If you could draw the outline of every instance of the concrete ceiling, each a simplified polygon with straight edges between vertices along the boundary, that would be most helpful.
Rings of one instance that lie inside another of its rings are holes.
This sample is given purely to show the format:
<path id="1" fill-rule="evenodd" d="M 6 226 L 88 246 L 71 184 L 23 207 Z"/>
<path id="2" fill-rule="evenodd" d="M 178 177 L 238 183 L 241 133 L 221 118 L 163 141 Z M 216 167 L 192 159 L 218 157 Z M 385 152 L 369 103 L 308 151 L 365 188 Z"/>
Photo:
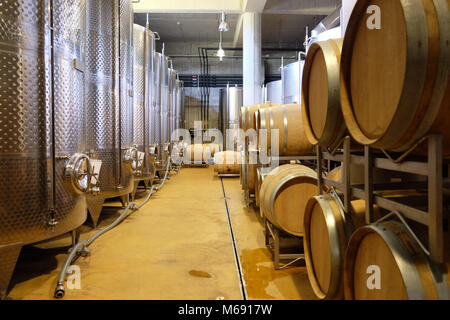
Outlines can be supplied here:
<path id="1" fill-rule="evenodd" d="M 162 42 L 177 42 L 182 43 L 203 42 L 218 42 L 219 37 L 219 33 L 217 29 L 220 18 L 220 14 L 208 13 L 149 13 L 150 28 L 159 33 Z M 264 46 L 276 47 L 283 46 L 293 46 L 297 47 L 302 44 L 305 38 L 305 27 L 313 28 L 326 16 L 320 15 L 304 15 L 282 14 L 262 14 L 262 38 Z M 231 30 L 223 34 L 223 41 L 228 45 L 232 44 L 235 36 L 235 32 L 240 18 L 240 14 L 227 14 L 227 20 Z M 147 14 L 141 13 L 135 13 L 135 23 L 145 25 Z M 242 38 L 234 45 L 241 46 Z"/>
<path id="2" fill-rule="evenodd" d="M 262 41 L 265 47 L 269 47 L 288 46 L 297 47 L 302 45 L 305 39 L 305 29 L 307 25 L 310 29 L 316 26 L 325 16 L 319 15 L 303 15 L 281 14 L 262 14 Z"/>
<path id="3" fill-rule="evenodd" d="M 220 17 L 220 13 L 148 13 L 151 31 L 157 31 L 161 37 L 161 41 L 166 42 L 218 42 L 219 36 L 218 28 Z M 237 23 L 240 16 L 239 14 L 228 14 L 226 18 L 231 30 L 223 34 L 223 41 L 228 43 L 233 41 L 233 39 Z M 135 23 L 145 26 L 147 13 L 135 13 Z"/>
<path id="4" fill-rule="evenodd" d="M 227 19 L 231 30 L 223 34 L 223 39 L 225 46 L 242 47 L 242 13 L 248 11 L 262 12 L 262 35 L 263 47 L 295 47 L 301 49 L 305 38 L 305 27 L 314 28 L 324 17 L 332 12 L 341 5 L 341 0 L 163 0 L 158 1 L 148 0 L 142 0 L 134 4 L 135 16 L 135 23 L 145 25 L 147 14 L 150 22 L 150 28 L 160 34 L 162 43 L 217 43 L 219 38 L 218 26 L 220 19 L 220 12 L 224 9 L 227 14 Z"/>

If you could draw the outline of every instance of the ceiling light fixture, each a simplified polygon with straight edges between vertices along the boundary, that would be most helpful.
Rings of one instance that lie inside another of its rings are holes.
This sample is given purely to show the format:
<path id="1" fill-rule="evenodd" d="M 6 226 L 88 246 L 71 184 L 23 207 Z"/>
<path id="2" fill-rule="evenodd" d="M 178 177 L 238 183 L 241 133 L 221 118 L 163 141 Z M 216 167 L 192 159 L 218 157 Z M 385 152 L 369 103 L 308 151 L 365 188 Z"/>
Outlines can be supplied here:
<path id="1" fill-rule="evenodd" d="M 228 32 L 229 30 L 229 26 L 227 22 L 226 21 L 225 12 L 222 12 L 221 17 L 221 21 L 219 25 L 218 30 L 221 32 Z"/>
<path id="2" fill-rule="evenodd" d="M 225 53 L 222 47 L 222 31 L 220 31 L 219 48 L 217 52 L 216 56 L 219 57 L 220 61 L 224 60 L 223 59 L 224 56 L 225 58 Z"/>

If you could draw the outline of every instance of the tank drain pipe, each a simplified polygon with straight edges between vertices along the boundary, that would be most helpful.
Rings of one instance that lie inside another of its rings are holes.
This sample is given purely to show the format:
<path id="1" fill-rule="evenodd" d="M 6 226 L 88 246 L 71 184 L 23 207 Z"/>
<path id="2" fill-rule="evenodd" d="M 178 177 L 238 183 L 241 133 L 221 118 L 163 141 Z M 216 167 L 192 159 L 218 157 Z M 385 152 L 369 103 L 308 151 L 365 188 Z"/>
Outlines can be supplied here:
<path id="1" fill-rule="evenodd" d="M 150 191 L 146 198 L 140 204 L 136 205 L 136 202 L 132 202 L 128 204 L 128 205 L 121 214 L 115 221 L 105 228 L 96 233 L 87 240 L 77 243 L 72 249 L 70 253 L 66 259 L 60 272 L 55 290 L 54 297 L 59 299 L 64 297 L 65 293 L 65 289 L 64 284 L 66 274 L 68 268 L 74 260 L 78 253 L 83 256 L 88 256 L 90 253 L 89 246 L 98 238 L 105 233 L 117 226 L 117 225 L 128 217 L 128 213 L 130 210 L 135 211 L 139 209 L 149 201 L 152 195 L 154 190 L 158 191 L 162 189 L 167 177 L 170 165 L 170 160 L 168 163 L 165 174 L 164 178 L 161 184 L 157 187 L 153 186 Z"/>
<path id="2" fill-rule="evenodd" d="M 135 202 L 128 203 L 128 205 L 119 217 L 111 224 L 107 227 L 93 235 L 88 240 L 82 241 L 78 243 L 73 247 L 64 264 L 61 270 L 57 281 L 57 285 L 55 289 L 54 297 L 59 299 L 64 297 L 65 293 L 64 281 L 67 271 L 67 269 L 71 264 L 75 257 L 79 254 L 83 256 L 88 256 L 90 252 L 88 246 L 99 237 L 103 234 L 117 226 L 121 221 L 125 219 L 129 210 L 135 207 Z"/>
<path id="3" fill-rule="evenodd" d="M 170 166 L 171 160 L 171 158 L 170 155 L 167 161 L 167 165 L 166 170 L 162 183 L 158 186 L 156 188 L 157 191 L 161 190 L 164 185 L 165 182 L 167 178 Z"/>

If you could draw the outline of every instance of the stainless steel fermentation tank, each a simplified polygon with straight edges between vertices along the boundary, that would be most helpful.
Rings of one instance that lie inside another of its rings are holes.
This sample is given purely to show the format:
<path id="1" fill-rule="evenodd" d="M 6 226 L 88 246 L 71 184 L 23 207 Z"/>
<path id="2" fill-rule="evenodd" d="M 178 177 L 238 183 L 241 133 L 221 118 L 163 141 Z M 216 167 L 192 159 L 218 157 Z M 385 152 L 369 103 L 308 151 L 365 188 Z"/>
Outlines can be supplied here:
<path id="1" fill-rule="evenodd" d="M 154 113 L 152 115 L 152 95 L 154 95 L 153 78 L 153 64 L 155 45 L 155 35 L 149 28 L 134 24 L 133 29 L 133 97 L 134 101 L 133 108 L 133 124 L 132 128 L 133 132 L 133 144 L 134 148 L 130 149 L 131 154 L 128 156 L 135 159 L 131 163 L 134 174 L 134 188 L 132 194 L 133 199 L 138 186 L 141 181 L 144 183 L 145 187 L 149 187 L 154 177 L 155 171 L 155 160 L 154 153 L 151 142 L 151 129 Z"/>
<path id="2" fill-rule="evenodd" d="M 184 82 L 180 80 L 176 80 L 176 92 L 175 113 L 175 127 L 176 129 L 185 128 L 185 122 L 184 124 L 185 114 L 185 99 L 184 86 Z"/>
<path id="3" fill-rule="evenodd" d="M 96 225 L 105 199 L 119 196 L 124 205 L 128 200 L 128 195 L 133 191 L 133 174 L 131 165 L 133 158 L 129 156 L 132 145 L 132 99 L 131 95 L 132 71 L 131 45 L 132 41 L 132 15 L 131 0 L 86 0 L 86 39 L 85 94 L 87 137 L 86 147 L 91 158 L 95 159 L 94 168 L 100 169 L 95 186 L 97 192 L 90 194 L 87 199 L 88 209 L 94 225 Z"/>
<path id="4" fill-rule="evenodd" d="M 170 103 L 169 96 L 169 83 L 170 79 L 169 72 L 169 61 L 168 57 L 160 53 L 155 53 L 155 69 L 156 101 L 156 117 L 155 121 L 156 125 L 157 147 L 157 159 L 156 170 L 158 175 L 161 176 L 165 169 L 169 158 L 170 137 L 169 132 L 169 107 Z"/>
<path id="5" fill-rule="evenodd" d="M 288 104 L 295 103 L 301 104 L 301 81 L 303 70 L 304 64 L 304 60 L 300 60 L 298 61 L 287 65 L 283 68 L 282 72 L 283 100 L 284 104 Z"/>
<path id="6" fill-rule="evenodd" d="M 153 138 L 154 136 L 153 142 L 156 147 L 157 151 L 157 160 L 160 161 L 160 156 L 159 151 L 161 143 L 161 68 L 162 54 L 158 52 L 155 52 L 154 59 L 154 71 L 153 78 L 154 82 L 155 94 L 151 96 L 152 102 L 152 106 L 154 115 L 153 122 L 151 123 L 151 127 Z"/>
<path id="7" fill-rule="evenodd" d="M 176 119 L 177 91 L 176 84 L 177 86 L 177 73 L 175 69 L 169 68 L 169 89 L 168 87 L 169 95 L 168 120 L 169 124 L 168 129 L 167 135 L 168 134 L 169 143 L 173 144 L 176 141 L 172 141 L 172 134 L 173 132 L 176 128 L 176 122 L 175 124 Z"/>
<path id="8" fill-rule="evenodd" d="M 179 129 L 184 128 L 184 92 L 183 81 L 179 80 L 177 75 L 175 75 L 172 91 L 172 113 L 173 115 L 171 121 L 171 132 L 177 131 Z M 180 138 L 184 133 L 179 132 L 171 138 L 171 155 L 172 163 L 178 166 L 181 164 L 179 159 L 183 156 L 184 148 L 192 143 L 189 141 L 184 141 Z M 175 157 L 176 154 L 180 157 Z"/>
<path id="9" fill-rule="evenodd" d="M 171 78 L 171 71 L 169 68 L 169 58 L 163 54 L 161 57 L 161 142 L 166 148 L 170 142 L 169 131 L 169 115 L 170 99 L 171 95 L 169 90 L 169 86 Z"/>
<path id="10" fill-rule="evenodd" d="M 266 93 L 265 102 L 270 102 L 274 104 L 283 104 L 282 97 L 283 96 L 282 91 L 282 80 L 277 80 L 279 81 L 274 81 L 267 83 L 266 88 Z"/>
<path id="11" fill-rule="evenodd" d="M 3 30 L 0 34 L 0 243 L 0 298 L 5 295 L 20 249 L 24 245 L 45 240 L 76 229 L 87 219 L 85 192 L 89 192 L 92 167 L 88 156 L 82 153 L 86 150 L 86 136 L 83 100 L 84 88 L 84 62 L 85 1 L 42 0 L 1 1 L 0 12 Z"/>
<path id="12" fill-rule="evenodd" d="M 222 133 L 223 137 L 223 150 L 225 150 L 229 147 L 232 148 L 229 150 L 234 150 L 234 146 L 229 146 L 228 147 L 226 143 L 227 137 L 227 130 L 239 129 L 240 108 L 242 107 L 243 103 L 243 92 L 242 88 L 236 87 L 228 87 L 225 89 L 221 89 L 220 92 L 219 110 L 220 114 L 219 117 L 220 129 Z"/>

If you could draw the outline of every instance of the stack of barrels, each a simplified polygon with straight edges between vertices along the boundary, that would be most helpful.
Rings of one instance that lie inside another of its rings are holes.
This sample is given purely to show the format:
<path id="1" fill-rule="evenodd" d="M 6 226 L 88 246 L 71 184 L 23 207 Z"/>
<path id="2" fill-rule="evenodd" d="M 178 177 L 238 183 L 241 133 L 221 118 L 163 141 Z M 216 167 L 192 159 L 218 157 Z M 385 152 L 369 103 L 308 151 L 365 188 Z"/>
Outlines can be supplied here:
<path id="1" fill-rule="evenodd" d="M 268 103 L 249 106 L 245 106 L 241 108 L 240 127 L 246 135 L 244 137 L 244 141 L 242 141 L 245 145 L 248 151 L 257 151 L 257 142 L 258 136 L 256 131 L 255 112 L 261 109 L 266 109 L 276 105 L 266 102 Z M 243 190 L 249 190 L 250 193 L 255 193 L 257 186 L 257 165 L 256 161 L 249 161 L 249 156 L 247 152 L 246 154 L 245 147 L 242 151 L 242 162 L 240 165 L 240 180 Z"/>
<path id="2" fill-rule="evenodd" d="M 302 106 L 298 104 L 279 105 L 268 103 L 262 105 L 246 106 L 241 108 L 241 127 L 246 134 L 244 143 L 246 144 L 248 152 L 256 151 L 267 156 L 299 156 L 314 155 L 313 145 L 308 140 L 305 133 L 302 117 Z M 258 164 L 256 158 L 250 159 L 248 154 L 243 154 L 243 163 L 241 167 L 241 183 L 244 190 L 249 190 L 250 193 L 258 194 L 261 184 L 262 179 L 258 179 L 258 174 L 257 170 Z M 257 204 L 259 204 L 259 198 L 257 198 Z"/>
<path id="3" fill-rule="evenodd" d="M 302 105 L 303 126 L 308 142 L 326 148 L 334 148 L 347 133 L 358 143 L 395 152 L 403 152 L 413 148 L 428 134 L 437 133 L 442 135 L 443 157 L 450 156 L 450 130 L 444 128 L 450 121 L 450 89 L 449 85 L 450 53 L 449 43 L 450 27 L 448 0 L 427 0 L 421 1 L 407 0 L 377 1 L 357 1 L 351 16 L 344 39 L 323 41 L 312 44 L 308 51 L 303 72 L 302 93 Z M 329 195 L 311 197 L 302 213 L 297 212 L 298 220 L 304 215 L 304 245 L 309 279 L 317 298 L 325 299 L 450 299 L 448 256 L 445 265 L 438 265 L 431 261 L 406 226 L 397 219 L 387 219 L 366 226 L 364 219 L 365 204 L 363 200 L 352 201 L 350 212 L 344 213 L 340 199 L 335 195 Z M 369 6 L 375 3 L 383 12 L 381 28 L 369 28 L 367 23 Z M 330 179 L 339 179 L 340 173 L 336 171 L 329 174 Z M 381 217 L 383 211 L 374 207 L 376 216 Z M 424 154 L 424 149 L 416 148 L 413 152 Z M 266 124 L 261 120 L 261 127 Z"/>

